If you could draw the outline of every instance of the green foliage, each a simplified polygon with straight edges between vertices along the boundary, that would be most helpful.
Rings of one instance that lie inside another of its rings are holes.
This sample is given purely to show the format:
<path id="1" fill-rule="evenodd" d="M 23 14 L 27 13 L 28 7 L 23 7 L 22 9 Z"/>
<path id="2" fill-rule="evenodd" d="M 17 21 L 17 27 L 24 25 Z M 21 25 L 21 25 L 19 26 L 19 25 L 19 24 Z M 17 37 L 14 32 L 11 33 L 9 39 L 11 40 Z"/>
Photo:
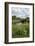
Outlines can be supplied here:
<path id="1" fill-rule="evenodd" d="M 12 16 L 12 20 L 17 18 L 16 17 L 16 16 Z"/>
<path id="2" fill-rule="evenodd" d="M 15 24 L 12 25 L 12 37 L 14 38 L 18 38 L 22 37 L 20 38 L 25 37 L 29 37 L 29 24 L 27 23 L 28 24 L 23 24 L 19 25 Z"/>
<path id="3" fill-rule="evenodd" d="M 14 38 L 18 38 L 22 37 L 20 38 L 25 37 L 29 37 L 29 17 L 25 18 L 26 19 L 16 18 L 16 16 L 12 16 L 12 37 Z M 21 21 L 18 21 L 19 20 Z M 22 24 L 19 24 L 20 23 Z"/>

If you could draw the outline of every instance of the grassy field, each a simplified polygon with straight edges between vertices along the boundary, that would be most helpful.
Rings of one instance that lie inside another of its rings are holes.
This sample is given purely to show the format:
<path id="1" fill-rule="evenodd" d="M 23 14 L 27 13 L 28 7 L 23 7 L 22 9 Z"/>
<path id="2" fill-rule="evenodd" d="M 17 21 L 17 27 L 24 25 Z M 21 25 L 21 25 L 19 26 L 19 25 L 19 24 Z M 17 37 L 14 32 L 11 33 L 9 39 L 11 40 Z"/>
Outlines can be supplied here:
<path id="1" fill-rule="evenodd" d="M 26 19 L 22 18 L 24 19 L 18 18 L 16 16 L 12 16 L 12 38 L 18 38 L 29 37 L 29 17 L 25 18 Z"/>
<path id="2" fill-rule="evenodd" d="M 12 24 L 12 38 L 18 38 L 29 37 L 29 23 L 25 22 L 27 23 L 16 24 Z"/>

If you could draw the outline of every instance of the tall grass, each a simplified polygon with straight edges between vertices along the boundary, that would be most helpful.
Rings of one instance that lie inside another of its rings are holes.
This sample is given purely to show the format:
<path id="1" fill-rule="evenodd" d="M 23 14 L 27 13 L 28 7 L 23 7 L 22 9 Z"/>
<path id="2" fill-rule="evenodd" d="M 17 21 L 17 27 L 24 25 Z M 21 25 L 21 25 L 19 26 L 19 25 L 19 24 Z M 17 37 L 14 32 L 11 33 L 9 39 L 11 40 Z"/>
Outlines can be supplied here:
<path id="1" fill-rule="evenodd" d="M 18 22 L 18 24 L 12 24 L 12 37 L 15 38 L 20 38 L 25 37 L 29 37 L 29 23 L 25 22 L 27 23 L 21 23 L 20 26 Z"/>

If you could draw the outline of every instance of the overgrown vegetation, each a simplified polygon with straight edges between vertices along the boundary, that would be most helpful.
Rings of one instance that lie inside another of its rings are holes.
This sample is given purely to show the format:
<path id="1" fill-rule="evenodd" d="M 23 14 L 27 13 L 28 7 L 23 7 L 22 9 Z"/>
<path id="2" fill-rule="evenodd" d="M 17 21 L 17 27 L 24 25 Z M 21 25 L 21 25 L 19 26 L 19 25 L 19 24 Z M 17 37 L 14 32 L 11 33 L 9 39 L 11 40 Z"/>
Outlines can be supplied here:
<path id="1" fill-rule="evenodd" d="M 26 19 L 22 18 L 24 19 L 18 18 L 16 16 L 12 16 L 12 37 L 15 38 L 20 38 L 25 37 L 29 37 L 29 17 L 24 18 Z"/>

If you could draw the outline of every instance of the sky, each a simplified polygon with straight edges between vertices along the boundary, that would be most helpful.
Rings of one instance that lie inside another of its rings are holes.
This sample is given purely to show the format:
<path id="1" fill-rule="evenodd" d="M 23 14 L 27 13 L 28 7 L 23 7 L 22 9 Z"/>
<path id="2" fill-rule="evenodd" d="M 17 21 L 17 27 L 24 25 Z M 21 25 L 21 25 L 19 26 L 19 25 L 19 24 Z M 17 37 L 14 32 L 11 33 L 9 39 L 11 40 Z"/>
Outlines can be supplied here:
<path id="1" fill-rule="evenodd" d="M 18 17 L 25 17 L 29 16 L 29 12 L 30 14 L 29 9 L 30 8 L 22 8 L 16 7 L 12 7 L 12 16 L 14 16 L 14 15 Z"/>

